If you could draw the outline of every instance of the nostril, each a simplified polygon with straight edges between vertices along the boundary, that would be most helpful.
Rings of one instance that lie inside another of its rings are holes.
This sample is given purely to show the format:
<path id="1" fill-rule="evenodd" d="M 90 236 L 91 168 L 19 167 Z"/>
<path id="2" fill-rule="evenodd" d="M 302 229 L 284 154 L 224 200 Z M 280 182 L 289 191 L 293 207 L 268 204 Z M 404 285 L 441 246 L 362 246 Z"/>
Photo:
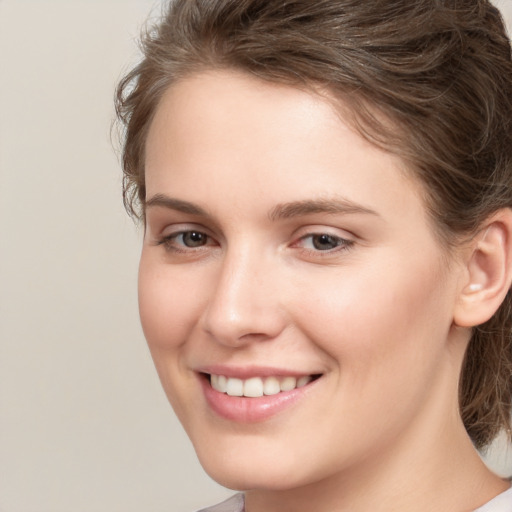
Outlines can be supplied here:
<path id="1" fill-rule="evenodd" d="M 269 334 L 261 333 L 249 333 L 240 337 L 240 341 L 252 342 L 252 341 L 256 342 L 268 341 L 274 338 L 273 337 L 273 336 Z"/>
<path id="2" fill-rule="evenodd" d="M 276 338 L 284 329 L 284 321 L 279 317 L 279 313 L 273 312 L 266 314 L 260 314 L 248 313 L 244 315 L 227 315 L 209 310 L 206 314 L 203 321 L 203 329 L 210 337 L 214 341 L 221 344 L 233 347 L 237 347 L 249 344 L 270 341 Z"/>

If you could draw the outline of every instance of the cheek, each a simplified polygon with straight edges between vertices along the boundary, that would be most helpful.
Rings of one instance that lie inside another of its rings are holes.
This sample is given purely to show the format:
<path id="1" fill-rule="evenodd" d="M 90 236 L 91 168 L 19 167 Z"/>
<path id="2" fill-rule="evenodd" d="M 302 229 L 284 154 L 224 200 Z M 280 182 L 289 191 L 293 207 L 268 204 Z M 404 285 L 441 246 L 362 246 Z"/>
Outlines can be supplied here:
<path id="1" fill-rule="evenodd" d="M 187 284 L 181 272 L 176 267 L 166 266 L 151 254 L 147 254 L 143 251 L 139 268 L 139 276 L 138 289 L 140 318 L 145 337 L 156 369 L 164 390 L 178 417 L 183 421 L 187 416 L 187 404 L 194 402 L 188 398 L 191 389 L 195 389 L 192 375 L 184 365 L 183 358 L 190 333 L 196 323 L 197 295 Z"/>
<path id="2" fill-rule="evenodd" d="M 389 260 L 397 262 L 386 269 L 381 265 L 371 268 L 367 265 L 364 272 L 352 271 L 340 274 L 334 279 L 327 279 L 302 295 L 305 300 L 297 306 L 303 328 L 331 357 L 340 370 L 340 375 L 350 377 L 355 385 L 359 386 L 369 382 L 393 383 L 392 374 L 401 371 L 405 379 L 429 361 L 434 362 L 447 339 L 451 323 L 450 295 L 440 268 L 432 268 L 430 259 L 401 261 L 396 257 Z"/>
<path id="3" fill-rule="evenodd" d="M 138 293 L 140 318 L 144 333 L 150 349 L 171 350 L 179 347 L 186 340 L 186 333 L 193 327 L 198 306 L 197 296 L 180 273 L 179 268 L 164 265 L 155 260 L 154 256 L 143 252 L 139 266 Z"/>
<path id="4" fill-rule="evenodd" d="M 337 429 L 344 434 L 333 441 L 332 449 L 342 453 L 350 444 L 356 453 L 363 453 L 374 442 L 389 440 L 404 430 L 413 417 L 429 407 L 429 396 L 434 382 L 444 382 L 442 376 L 446 368 L 446 343 L 451 323 L 448 311 L 449 297 L 442 294 L 443 284 L 432 272 L 418 273 L 412 281 L 410 271 L 421 269 L 416 266 L 402 274 L 378 279 L 374 276 L 365 277 L 355 272 L 341 280 L 327 281 L 320 287 L 303 294 L 303 306 L 297 306 L 301 328 L 330 359 L 330 366 L 334 369 L 330 383 L 333 408 Z M 373 424 L 379 424 L 379 429 L 368 431 L 364 440 L 360 436 L 361 429 Z M 326 431 L 333 427 L 325 426 Z"/>

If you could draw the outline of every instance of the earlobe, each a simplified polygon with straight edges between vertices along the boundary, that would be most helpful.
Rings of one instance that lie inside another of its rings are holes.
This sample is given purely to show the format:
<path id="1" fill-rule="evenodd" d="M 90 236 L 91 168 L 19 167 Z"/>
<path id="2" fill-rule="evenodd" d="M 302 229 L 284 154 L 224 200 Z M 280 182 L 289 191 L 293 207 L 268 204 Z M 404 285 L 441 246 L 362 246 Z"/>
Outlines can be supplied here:
<path id="1" fill-rule="evenodd" d="M 461 327 L 473 327 L 484 323 L 492 317 L 503 301 L 511 285 L 512 279 L 512 209 L 502 209 L 487 220 L 471 244 L 467 267 L 466 279 L 462 284 L 461 289 L 454 313 L 454 323 Z"/>

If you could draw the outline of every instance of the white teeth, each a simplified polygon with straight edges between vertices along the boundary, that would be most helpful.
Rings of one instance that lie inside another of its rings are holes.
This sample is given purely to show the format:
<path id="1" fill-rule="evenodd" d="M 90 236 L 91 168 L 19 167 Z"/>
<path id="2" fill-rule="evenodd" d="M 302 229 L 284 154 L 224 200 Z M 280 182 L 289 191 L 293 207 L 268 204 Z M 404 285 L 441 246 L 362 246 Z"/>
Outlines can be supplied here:
<path id="1" fill-rule="evenodd" d="M 217 375 L 212 374 L 210 380 L 210 381 L 212 388 L 218 391 L 220 391 L 218 384 L 218 382 L 219 376 Z"/>
<path id="2" fill-rule="evenodd" d="M 231 396 L 243 396 L 243 382 L 241 379 L 233 378 L 228 378 L 227 380 L 226 393 Z"/>
<path id="3" fill-rule="evenodd" d="M 212 374 L 211 377 L 211 384 L 214 389 L 220 392 L 225 393 L 226 393 L 227 389 L 227 380 L 225 376 L 221 375 L 216 375 Z"/>
<path id="4" fill-rule="evenodd" d="M 295 389 L 297 384 L 297 379 L 294 377 L 286 377 L 281 381 L 280 385 L 281 391 L 289 391 Z"/>
<path id="5" fill-rule="evenodd" d="M 218 378 L 218 391 L 225 393 L 227 392 L 227 378 L 224 376 L 223 375 L 219 375 Z"/>
<path id="6" fill-rule="evenodd" d="M 257 377 L 256 377 L 245 380 L 243 388 L 244 392 L 244 396 L 249 397 L 259 397 L 263 396 L 263 388 L 264 388 L 262 379 Z"/>
<path id="7" fill-rule="evenodd" d="M 311 376 L 302 376 L 304 377 L 300 377 L 297 381 L 297 386 L 298 388 L 303 387 L 313 380 Z"/>
<path id="8" fill-rule="evenodd" d="M 280 378 L 276 377 L 268 377 L 266 378 L 254 377 L 244 380 L 236 378 L 229 378 L 225 376 L 212 374 L 210 380 L 212 388 L 222 393 L 226 393 L 231 396 L 241 397 L 242 396 L 255 398 L 267 395 L 274 395 L 280 392 L 290 391 L 296 388 L 304 387 L 314 379 L 309 375 L 298 378 L 290 376 Z"/>
<path id="9" fill-rule="evenodd" d="M 268 377 L 267 379 L 266 377 L 263 387 L 263 391 L 265 395 L 274 395 L 280 392 L 281 391 L 279 381 L 276 377 Z"/>

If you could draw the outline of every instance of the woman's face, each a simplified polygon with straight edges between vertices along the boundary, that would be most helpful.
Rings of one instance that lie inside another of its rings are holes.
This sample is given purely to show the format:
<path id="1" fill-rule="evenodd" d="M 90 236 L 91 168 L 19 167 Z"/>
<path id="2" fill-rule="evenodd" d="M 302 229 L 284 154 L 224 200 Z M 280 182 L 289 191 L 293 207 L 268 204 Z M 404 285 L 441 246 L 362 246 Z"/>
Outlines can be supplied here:
<path id="1" fill-rule="evenodd" d="M 343 123 L 328 102 L 315 95 L 292 88 L 264 83 L 244 75 L 228 71 L 195 75 L 169 88 L 157 111 L 148 136 L 146 166 L 146 231 L 140 266 L 139 295 L 142 324 L 160 379 L 206 470 L 219 482 L 234 488 L 288 489 L 345 474 L 394 454 L 406 445 L 416 445 L 457 419 L 457 382 L 461 356 L 453 347 L 458 331 L 451 324 L 461 270 L 453 260 L 448 273 L 447 257 L 434 234 L 422 200 L 420 185 L 407 175 L 399 158 L 377 149 Z"/>

